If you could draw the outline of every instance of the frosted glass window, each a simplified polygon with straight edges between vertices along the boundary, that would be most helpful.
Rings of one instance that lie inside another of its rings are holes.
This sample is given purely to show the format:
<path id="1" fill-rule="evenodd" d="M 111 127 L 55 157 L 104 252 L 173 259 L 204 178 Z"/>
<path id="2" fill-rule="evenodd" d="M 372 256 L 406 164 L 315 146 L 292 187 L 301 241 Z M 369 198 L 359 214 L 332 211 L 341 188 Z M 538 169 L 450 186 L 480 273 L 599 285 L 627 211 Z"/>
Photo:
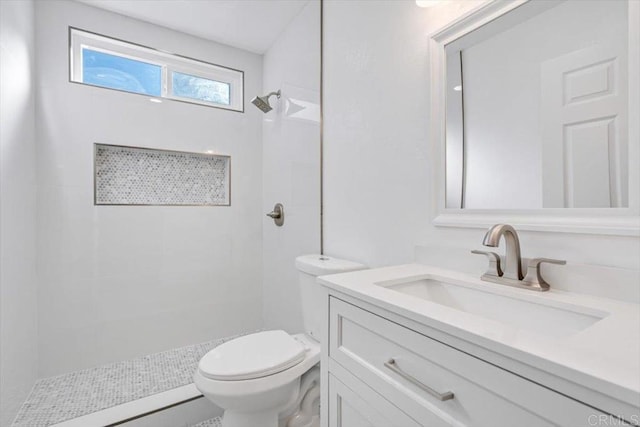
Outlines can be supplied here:
<path id="1" fill-rule="evenodd" d="M 131 92 L 161 97 L 162 83 L 162 66 L 148 63 L 85 48 L 82 51 L 82 59 L 83 83 Z"/>
<path id="2" fill-rule="evenodd" d="M 172 91 L 174 96 L 186 98 L 190 98 L 213 103 L 220 104 L 229 105 L 230 101 L 230 84 L 178 72 L 172 72 Z"/>
<path id="3" fill-rule="evenodd" d="M 70 45 L 70 81 L 84 84 L 154 97 L 174 100 L 242 112 L 244 111 L 244 98 L 243 93 L 244 75 L 242 71 L 191 58 L 176 54 L 172 54 L 133 43 L 69 27 Z"/>

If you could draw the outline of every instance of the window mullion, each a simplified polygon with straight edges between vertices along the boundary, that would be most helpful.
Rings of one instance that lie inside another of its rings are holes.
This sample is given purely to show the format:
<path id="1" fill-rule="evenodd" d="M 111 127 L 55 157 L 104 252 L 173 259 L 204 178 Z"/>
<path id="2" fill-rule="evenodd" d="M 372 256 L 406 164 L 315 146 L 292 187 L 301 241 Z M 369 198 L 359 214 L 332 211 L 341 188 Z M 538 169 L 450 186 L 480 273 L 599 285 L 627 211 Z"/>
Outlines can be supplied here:
<path id="1" fill-rule="evenodd" d="M 170 93 L 169 88 L 169 70 L 167 66 L 166 65 L 162 67 L 162 97 L 164 98 L 168 98 Z"/>

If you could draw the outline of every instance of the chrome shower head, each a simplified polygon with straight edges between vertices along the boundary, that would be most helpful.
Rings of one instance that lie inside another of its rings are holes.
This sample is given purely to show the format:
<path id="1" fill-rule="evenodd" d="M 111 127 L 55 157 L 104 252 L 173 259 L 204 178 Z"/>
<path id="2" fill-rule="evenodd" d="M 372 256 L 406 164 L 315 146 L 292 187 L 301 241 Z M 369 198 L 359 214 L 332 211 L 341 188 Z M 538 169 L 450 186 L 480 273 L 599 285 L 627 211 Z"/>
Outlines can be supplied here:
<path id="1" fill-rule="evenodd" d="M 274 95 L 276 95 L 278 99 L 281 97 L 281 91 L 279 90 L 276 92 L 272 92 L 266 95 L 261 97 L 257 96 L 250 101 L 264 113 L 267 113 L 272 110 L 272 108 L 269 103 L 269 98 Z"/>

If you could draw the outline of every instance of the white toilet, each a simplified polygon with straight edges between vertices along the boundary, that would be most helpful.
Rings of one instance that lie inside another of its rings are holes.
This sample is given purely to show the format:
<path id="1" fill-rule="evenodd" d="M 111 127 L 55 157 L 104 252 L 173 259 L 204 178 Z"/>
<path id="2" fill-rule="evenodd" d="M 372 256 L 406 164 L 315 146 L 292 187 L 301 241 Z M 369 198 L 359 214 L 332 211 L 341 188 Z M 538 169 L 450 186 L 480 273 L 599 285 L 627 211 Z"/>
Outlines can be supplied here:
<path id="1" fill-rule="evenodd" d="M 358 270 L 366 268 L 360 264 L 319 255 L 306 255 L 296 258 L 296 266 L 299 271 L 299 280 L 305 329 L 306 333 L 291 335 L 281 330 L 266 331 L 240 337 L 227 342 L 210 351 L 200 361 L 194 377 L 195 385 L 206 397 L 224 410 L 223 427 L 319 427 L 319 413 L 320 377 L 318 365 L 320 357 L 320 338 L 323 309 L 321 288 L 316 282 L 316 276 Z"/>

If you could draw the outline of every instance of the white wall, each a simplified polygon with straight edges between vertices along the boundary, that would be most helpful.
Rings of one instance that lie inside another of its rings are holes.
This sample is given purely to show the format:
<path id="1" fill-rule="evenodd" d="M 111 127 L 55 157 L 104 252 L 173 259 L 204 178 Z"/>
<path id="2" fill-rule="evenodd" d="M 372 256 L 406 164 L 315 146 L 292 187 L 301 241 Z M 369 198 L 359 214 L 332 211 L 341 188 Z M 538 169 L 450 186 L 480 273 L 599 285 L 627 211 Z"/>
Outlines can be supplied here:
<path id="1" fill-rule="evenodd" d="M 325 4 L 324 73 L 325 219 L 325 253 L 362 262 L 374 267 L 413 261 L 415 245 L 428 245 L 466 249 L 480 248 L 484 230 L 437 228 L 431 224 L 432 197 L 429 138 L 429 93 L 428 34 L 473 7 L 478 2 L 466 1 L 437 6 L 431 9 L 420 9 L 411 1 L 344 2 L 327 0 Z M 523 256 L 545 256 L 580 263 L 591 263 L 640 269 L 640 238 L 549 233 L 521 232 Z"/>
<path id="2" fill-rule="evenodd" d="M 466 158 L 465 207 L 481 209 L 534 209 L 543 207 L 543 157 L 542 142 L 544 126 L 541 101 L 542 83 L 542 65 L 547 61 L 600 43 L 627 47 L 627 4 L 621 1 L 569 1 L 558 5 L 516 26 L 477 43 L 463 50 L 465 141 Z M 562 188 L 563 184 L 559 182 L 549 186 Z M 620 70 L 621 78 L 626 79 L 625 70 Z M 487 167 L 497 161 L 498 167 Z"/>
<path id="3" fill-rule="evenodd" d="M 0 349 L 0 426 L 9 426 L 36 379 L 38 355 L 37 349 L 36 236 L 36 195 L 34 96 L 33 84 L 34 76 L 34 2 L 26 1 L 0 1 L 0 113 L 2 122 L 0 128 Z"/>
<path id="4" fill-rule="evenodd" d="M 324 4 L 323 74 L 324 96 L 323 103 L 325 251 L 328 255 L 338 256 L 376 266 L 406 262 L 413 259 L 413 249 L 422 231 L 428 227 L 429 204 L 428 123 L 427 28 L 425 24 L 425 11 L 409 1 L 344 2 L 327 0 Z"/>
<path id="5" fill-rule="evenodd" d="M 247 101 L 262 90 L 262 60 L 260 56 L 70 1 L 39 1 L 36 8 L 38 74 L 37 78 L 38 194 L 39 346 L 41 377 L 256 329 L 262 326 L 262 256 L 261 113 Z M 179 102 L 150 103 L 147 97 L 68 82 L 68 25 L 245 71 L 245 114 Z M 110 207 L 93 205 L 93 146 L 96 142 L 201 152 L 208 150 L 231 155 L 232 168 L 231 207 Z"/>
<path id="6" fill-rule="evenodd" d="M 282 99 L 271 98 L 271 104 L 277 106 L 274 110 L 263 116 L 263 201 L 262 205 L 263 227 L 263 314 L 266 328 L 284 329 L 290 332 L 299 332 L 303 330 L 301 305 L 297 271 L 294 264 L 295 256 L 319 252 L 320 238 L 320 135 L 319 112 L 320 86 L 320 1 L 312 0 L 289 25 L 265 54 L 263 66 L 264 72 L 263 87 L 265 93 L 282 89 Z M 285 224 L 281 227 L 276 227 L 271 219 L 263 215 L 271 210 L 276 202 L 283 203 L 285 211 Z"/>

